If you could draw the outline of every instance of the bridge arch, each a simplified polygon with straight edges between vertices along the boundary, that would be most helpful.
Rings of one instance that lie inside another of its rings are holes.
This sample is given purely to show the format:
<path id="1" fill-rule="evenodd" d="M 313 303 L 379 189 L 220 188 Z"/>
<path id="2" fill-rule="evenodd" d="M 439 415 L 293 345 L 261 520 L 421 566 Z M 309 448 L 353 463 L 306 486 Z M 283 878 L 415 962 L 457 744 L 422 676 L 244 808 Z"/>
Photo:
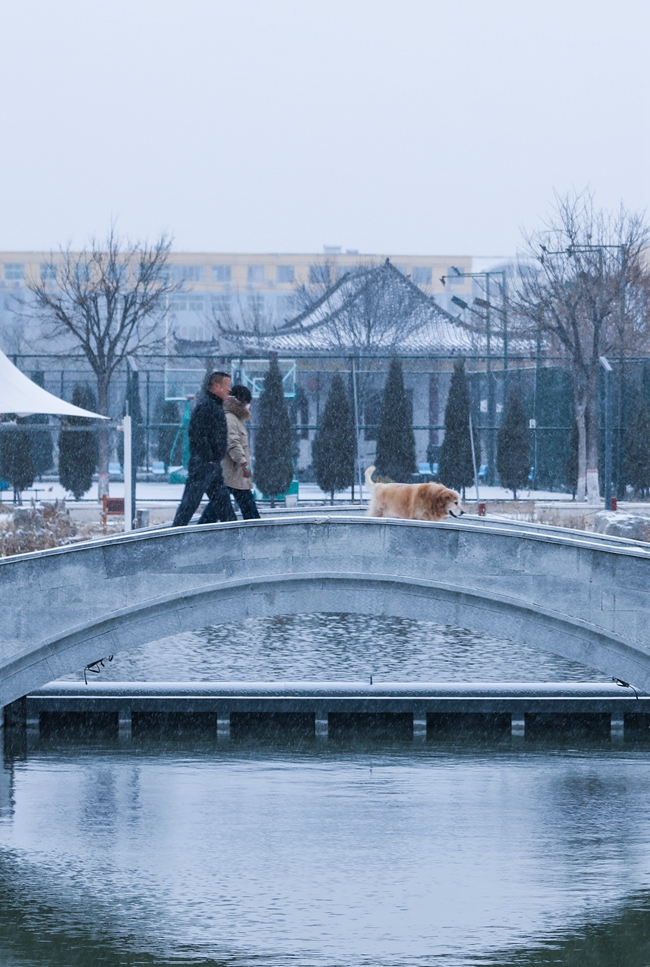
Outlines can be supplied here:
<path id="1" fill-rule="evenodd" d="M 650 548 L 633 542 L 562 529 L 474 519 L 439 524 L 349 517 L 305 517 L 141 532 L 0 561 L 0 707 L 38 687 L 106 655 L 133 648 L 161 637 L 245 618 L 326 611 L 392 615 L 450 624 L 519 641 L 581 662 L 645 688 L 650 686 L 650 649 L 646 640 L 650 619 Z"/>

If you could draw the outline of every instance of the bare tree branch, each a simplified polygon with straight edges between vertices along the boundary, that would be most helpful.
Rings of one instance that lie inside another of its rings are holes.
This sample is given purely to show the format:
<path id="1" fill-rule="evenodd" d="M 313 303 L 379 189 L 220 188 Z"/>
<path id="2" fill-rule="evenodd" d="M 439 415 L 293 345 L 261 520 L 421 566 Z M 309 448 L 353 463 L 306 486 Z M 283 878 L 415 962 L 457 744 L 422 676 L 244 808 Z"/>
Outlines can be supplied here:
<path id="1" fill-rule="evenodd" d="M 26 285 L 32 295 L 30 310 L 42 322 L 45 335 L 51 338 L 70 337 L 85 356 L 97 379 L 99 412 L 108 416 L 108 392 L 111 380 L 116 371 L 129 355 L 150 353 L 161 347 L 164 339 L 164 324 L 169 296 L 179 290 L 180 284 L 170 281 L 168 261 L 172 240 L 164 235 L 151 245 L 122 240 L 112 226 L 105 243 L 92 239 L 89 248 L 77 253 L 68 248 L 50 256 L 45 274 L 57 280 L 55 287 L 40 279 L 26 279 Z M 100 433 L 99 471 L 100 475 L 100 494 L 108 491 L 108 438 L 106 433 Z"/>
<path id="2" fill-rule="evenodd" d="M 542 228 L 524 236 L 525 250 L 518 267 L 518 283 L 509 304 L 512 333 L 541 340 L 544 346 L 565 356 L 573 377 L 574 403 L 579 439 L 579 465 L 578 498 L 598 499 L 598 399 L 599 357 L 606 354 L 625 355 L 646 351 L 650 342 L 649 281 L 644 255 L 650 236 L 643 214 L 629 212 L 622 207 L 615 213 L 595 209 L 592 193 L 556 195 L 554 210 Z"/>

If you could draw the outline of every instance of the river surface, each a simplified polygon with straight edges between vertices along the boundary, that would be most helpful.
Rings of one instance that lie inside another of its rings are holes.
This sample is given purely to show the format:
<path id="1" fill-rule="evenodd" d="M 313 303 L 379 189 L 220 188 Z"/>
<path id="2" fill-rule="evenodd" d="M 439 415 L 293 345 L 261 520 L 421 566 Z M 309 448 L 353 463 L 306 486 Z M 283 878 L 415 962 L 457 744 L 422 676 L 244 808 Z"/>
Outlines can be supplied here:
<path id="1" fill-rule="evenodd" d="M 455 681 L 610 681 L 601 672 L 509 640 L 474 634 L 464 629 L 407 619 L 340 614 L 314 614 L 244 620 L 236 625 L 226 625 L 167 638 L 126 653 L 118 653 L 99 673 L 97 681 L 274 681 L 278 680 L 341 681 L 367 681 L 371 673 L 376 681 L 416 682 Z M 68 678 L 82 680 L 81 670 Z"/>
<path id="2" fill-rule="evenodd" d="M 262 741 L 221 746 L 210 740 L 150 743 L 127 751 L 107 740 L 81 745 L 61 737 L 17 758 L 6 754 L 0 773 L 0 966 L 5 967 L 179 967 L 189 965 L 268 967 L 398 967 L 565 964 L 574 967 L 649 967 L 650 956 L 650 749 L 599 743 L 529 744 L 461 742 L 320 747 L 316 742 L 295 748 Z M 437 626 L 393 619 L 316 615 L 261 621 L 171 638 L 108 662 L 99 680 L 365 679 L 370 672 L 384 680 L 602 680 L 600 673 L 512 643 Z"/>

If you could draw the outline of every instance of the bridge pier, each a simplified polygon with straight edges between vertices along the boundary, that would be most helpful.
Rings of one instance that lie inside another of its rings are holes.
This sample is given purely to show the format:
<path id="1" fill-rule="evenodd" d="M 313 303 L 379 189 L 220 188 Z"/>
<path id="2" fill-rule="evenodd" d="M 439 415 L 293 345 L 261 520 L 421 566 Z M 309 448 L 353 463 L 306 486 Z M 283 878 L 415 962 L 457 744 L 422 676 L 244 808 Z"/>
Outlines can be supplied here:
<path id="1" fill-rule="evenodd" d="M 511 737 L 514 739 L 521 739 L 525 738 L 525 716 L 520 712 L 513 712 L 511 715 Z"/>
<path id="2" fill-rule="evenodd" d="M 427 737 L 427 719 L 426 714 L 415 712 L 413 714 L 413 741 L 425 741 Z"/>
<path id="3" fill-rule="evenodd" d="M 40 713 L 31 711 L 27 714 L 25 723 L 26 731 L 26 738 L 29 745 L 37 743 L 40 737 Z"/>
<path id="4" fill-rule="evenodd" d="M 127 744 L 131 742 L 132 736 L 132 710 L 130 706 L 128 707 L 121 706 L 118 710 L 118 739 L 120 743 Z"/>
<path id="5" fill-rule="evenodd" d="M 610 734 L 612 742 L 622 742 L 624 739 L 625 728 L 624 727 L 624 717 L 622 711 L 615 711 L 611 713 Z"/>
<path id="6" fill-rule="evenodd" d="M 217 739 L 221 741 L 229 740 L 231 736 L 231 718 L 230 713 L 220 712 L 217 715 Z"/>
<path id="7" fill-rule="evenodd" d="M 328 713 L 318 712 L 315 715 L 315 734 L 316 738 L 327 741 L 329 733 L 329 717 Z"/>

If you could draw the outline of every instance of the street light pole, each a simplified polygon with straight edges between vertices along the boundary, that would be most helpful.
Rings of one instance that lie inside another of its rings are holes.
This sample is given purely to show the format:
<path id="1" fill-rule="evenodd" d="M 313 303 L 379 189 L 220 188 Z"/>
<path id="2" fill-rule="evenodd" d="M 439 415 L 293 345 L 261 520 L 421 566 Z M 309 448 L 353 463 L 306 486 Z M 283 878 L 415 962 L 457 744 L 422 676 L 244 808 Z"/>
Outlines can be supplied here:
<path id="1" fill-rule="evenodd" d="M 475 304 L 486 310 L 485 320 L 486 328 L 486 372 L 488 417 L 487 458 L 487 483 L 493 486 L 495 482 L 496 444 L 496 403 L 494 377 L 492 366 L 491 312 L 492 306 L 490 298 L 490 281 L 493 276 L 501 276 L 503 327 L 502 331 L 503 351 L 504 391 L 507 396 L 508 362 L 508 350 L 506 276 L 505 270 L 478 272 L 463 272 L 453 267 L 453 275 L 443 275 L 440 280 L 445 286 L 447 279 L 469 278 L 471 279 L 480 278 L 485 280 L 485 299 L 474 299 Z M 463 308 L 471 307 L 453 295 L 452 301 Z"/>
<path id="2" fill-rule="evenodd" d="M 134 512 L 134 508 L 132 484 L 132 417 L 127 413 L 123 418 L 122 426 L 124 437 L 124 523 L 124 531 L 128 532 L 132 531 Z"/>
<path id="3" fill-rule="evenodd" d="M 600 356 L 599 360 L 605 374 L 605 456 L 604 479 L 604 508 L 607 512 L 612 509 L 612 394 L 611 382 L 612 367 L 605 356 Z"/>
<path id="4" fill-rule="evenodd" d="M 124 458 L 125 468 L 124 472 L 125 482 L 125 499 L 127 495 L 126 467 L 128 461 L 129 469 L 129 479 L 128 488 L 129 492 L 131 529 L 137 513 L 136 506 L 136 495 L 137 465 L 133 459 L 133 435 L 134 429 L 132 420 L 134 409 L 134 394 L 139 391 L 139 384 L 137 376 L 138 368 L 132 357 L 127 357 L 127 381 L 126 404 L 126 413 L 129 417 L 128 424 L 129 429 L 128 433 L 129 445 L 127 449 L 126 427 L 125 429 L 124 450 Z"/>

